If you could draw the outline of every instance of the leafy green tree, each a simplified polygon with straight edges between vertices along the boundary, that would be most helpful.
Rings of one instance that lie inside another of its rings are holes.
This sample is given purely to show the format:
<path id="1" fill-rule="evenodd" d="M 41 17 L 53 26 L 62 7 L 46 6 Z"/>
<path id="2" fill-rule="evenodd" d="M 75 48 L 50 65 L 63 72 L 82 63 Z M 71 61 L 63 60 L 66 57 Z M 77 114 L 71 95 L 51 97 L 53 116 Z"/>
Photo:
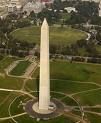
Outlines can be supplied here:
<path id="1" fill-rule="evenodd" d="M 76 7 L 77 11 L 78 11 L 79 15 L 81 15 L 87 18 L 88 19 L 89 19 L 94 16 L 97 16 L 98 14 L 98 10 L 99 6 L 98 8 L 98 3 L 92 2 L 91 2 L 87 1 L 89 2 L 85 1 L 84 2 L 80 2 Z"/>
<path id="2" fill-rule="evenodd" d="M 15 24 L 16 28 L 21 28 L 26 27 L 31 25 L 30 20 L 28 19 L 20 19 L 22 20 L 18 20 Z"/>

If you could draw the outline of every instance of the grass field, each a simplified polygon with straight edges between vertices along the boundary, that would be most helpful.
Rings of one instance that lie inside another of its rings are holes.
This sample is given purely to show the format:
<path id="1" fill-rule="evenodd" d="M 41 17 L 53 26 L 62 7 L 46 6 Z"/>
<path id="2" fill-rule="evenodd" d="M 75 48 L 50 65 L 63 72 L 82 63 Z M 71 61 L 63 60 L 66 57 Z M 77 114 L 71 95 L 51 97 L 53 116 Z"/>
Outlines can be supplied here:
<path id="1" fill-rule="evenodd" d="M 51 67 L 52 65 L 51 70 L 51 77 L 54 78 L 69 79 L 67 80 L 81 81 L 100 82 L 101 78 L 101 74 L 100 76 L 101 70 L 101 65 L 85 64 L 74 63 L 62 62 L 58 61 L 60 62 L 52 62 Z"/>
<path id="2" fill-rule="evenodd" d="M 101 65 L 91 64 L 75 63 L 71 63 L 67 61 L 54 61 L 50 63 L 50 74 L 52 79 L 61 79 L 66 80 L 79 81 L 84 82 L 82 81 L 91 82 L 95 82 L 100 83 L 101 79 L 101 74 L 100 76 L 101 70 Z M 39 67 L 33 75 L 34 78 L 35 76 L 35 78 L 39 76 Z"/>
<path id="3" fill-rule="evenodd" d="M 24 74 L 27 68 L 30 64 L 30 62 L 28 61 L 20 61 L 17 65 L 10 73 L 10 74 L 18 76 L 20 76 Z"/>
<path id="4" fill-rule="evenodd" d="M 0 61 L 0 72 L 4 72 L 4 68 L 5 69 L 14 61 L 18 59 L 14 57 L 5 57 L 1 60 Z"/>
<path id="5" fill-rule="evenodd" d="M 83 108 L 84 111 L 91 111 L 95 112 L 95 114 L 90 113 L 86 112 L 84 117 L 87 119 L 87 123 L 101 123 L 101 116 L 97 115 L 96 113 L 101 113 L 101 108 L 98 108 L 94 109 L 89 106 L 100 106 L 101 104 L 101 78 L 100 73 L 101 75 L 101 65 L 91 64 L 74 63 L 70 63 L 66 61 L 53 61 L 50 68 L 51 72 L 51 96 L 57 98 L 63 102 L 68 106 L 78 106 L 78 104 L 81 106 L 88 106 L 91 108 Z M 0 118 L 4 117 L 9 116 L 9 110 L 8 110 L 11 103 L 12 103 L 10 110 L 11 115 L 14 115 L 19 114 L 24 112 L 23 107 L 20 103 L 21 101 L 24 103 L 28 100 L 30 99 L 28 95 L 22 95 L 21 93 L 9 92 L 1 91 L 0 89 Z M 17 77 L 12 78 L 12 77 L 5 76 L 5 78 L 1 77 L 0 78 L 0 88 L 8 89 L 21 90 L 24 82 L 24 79 L 16 78 Z M 24 91 L 28 92 L 28 93 L 32 91 L 38 91 L 38 85 L 39 79 L 37 79 L 33 78 L 32 80 L 28 80 L 25 84 L 24 89 Z M 48 121 L 44 121 L 42 120 L 38 122 L 40 123 L 75 123 L 73 119 L 69 117 L 66 116 L 66 113 L 64 117 L 64 115 L 60 117 Z M 13 119 L 17 121 L 17 123 L 37 123 L 37 121 L 33 119 L 26 114 L 24 115 Z M 14 121 L 10 119 L 8 120 L 0 121 L 0 123 L 14 123 Z M 70 112 L 76 115 L 81 116 L 81 113 L 74 110 Z M 34 74 L 33 72 L 33 77 L 38 77 L 39 72 L 38 68 Z M 30 93 L 35 96 L 39 93 L 36 92 Z M 17 67 L 18 71 L 20 71 L 21 67 L 18 67 L 19 65 Z M 22 96 L 20 97 L 19 97 L 15 100 L 16 96 Z M 79 107 L 76 108 L 79 109 Z M 23 73 L 22 71 L 21 74 Z"/>
<path id="6" fill-rule="evenodd" d="M 63 27 L 65 28 L 59 27 L 50 27 L 50 43 L 53 44 L 62 45 L 75 43 L 77 40 L 84 39 L 87 37 L 86 33 L 80 31 L 69 27 L 67 28 Z M 14 38 L 22 41 L 26 41 L 30 43 L 39 43 L 40 41 L 40 27 L 27 27 L 25 28 L 19 29 L 11 33 L 11 34 Z"/>
<path id="7" fill-rule="evenodd" d="M 70 80 L 69 81 L 67 80 L 51 80 L 51 91 L 64 92 L 62 93 L 68 94 L 72 94 L 78 92 L 80 92 L 82 89 L 82 91 L 89 90 L 90 87 L 90 89 L 94 89 L 98 88 L 98 86 L 94 84 L 84 83 L 74 82 Z M 38 80 L 34 81 L 36 80 L 29 80 L 31 81 L 27 82 L 26 87 L 26 89 L 29 88 L 32 90 L 35 89 L 33 90 L 38 90 Z"/>
<path id="8" fill-rule="evenodd" d="M 10 93 L 6 94 L 6 97 L 7 95 L 6 100 L 4 97 L 3 104 L 0 103 L 0 118 L 3 117 L 8 117 L 9 115 L 8 109 L 10 104 L 17 95 L 18 94 Z M 0 93 L 2 93 L 1 90 Z M 1 121 L 0 123 L 2 123 Z"/>
<path id="9" fill-rule="evenodd" d="M 20 89 L 23 83 L 23 80 L 19 78 L 15 78 L 6 76 L 3 78 L 4 77 L 0 77 L 0 88 L 14 89 Z"/>
<path id="10" fill-rule="evenodd" d="M 80 103 L 83 105 L 87 105 L 85 104 L 92 105 L 97 105 L 95 104 L 100 105 L 101 105 L 101 98 L 98 97 L 101 97 L 101 87 L 100 89 L 89 92 L 81 93 L 82 94 L 77 94 L 74 96 L 76 99 L 80 99 Z"/>

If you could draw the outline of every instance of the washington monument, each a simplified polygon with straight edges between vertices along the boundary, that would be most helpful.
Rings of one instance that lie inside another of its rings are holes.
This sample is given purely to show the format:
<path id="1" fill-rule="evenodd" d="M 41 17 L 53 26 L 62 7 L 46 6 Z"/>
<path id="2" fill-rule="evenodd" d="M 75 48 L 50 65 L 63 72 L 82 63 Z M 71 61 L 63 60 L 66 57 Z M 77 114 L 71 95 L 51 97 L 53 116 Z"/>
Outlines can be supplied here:
<path id="1" fill-rule="evenodd" d="M 49 27 L 46 19 L 44 19 L 41 29 L 41 38 L 40 53 L 40 78 L 39 93 L 39 110 L 47 110 L 49 109 L 50 101 L 50 77 L 49 62 Z"/>
<path id="2" fill-rule="evenodd" d="M 25 109 L 28 114 L 34 118 L 38 118 L 43 119 L 47 118 L 48 119 L 54 118 L 61 115 L 64 111 L 64 107 L 63 103 L 62 103 L 56 99 L 52 98 L 51 100 L 50 97 L 50 72 L 49 55 L 49 27 L 46 19 L 45 18 L 41 27 L 41 36 L 40 53 L 40 70 L 39 87 L 39 100 L 29 100 L 26 104 Z"/>

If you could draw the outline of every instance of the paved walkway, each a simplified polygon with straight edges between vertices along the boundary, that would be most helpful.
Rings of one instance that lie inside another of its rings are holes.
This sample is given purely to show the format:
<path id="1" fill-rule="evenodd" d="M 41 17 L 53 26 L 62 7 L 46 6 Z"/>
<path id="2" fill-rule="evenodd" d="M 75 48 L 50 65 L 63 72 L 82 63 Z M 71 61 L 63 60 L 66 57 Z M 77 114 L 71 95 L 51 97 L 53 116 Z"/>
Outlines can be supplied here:
<path id="1" fill-rule="evenodd" d="M 64 116 L 71 118 L 75 121 L 79 122 L 80 123 L 89 123 L 87 122 L 83 119 L 81 119 L 83 118 L 70 112 L 66 113 L 68 112 L 64 112 Z"/>
<path id="2" fill-rule="evenodd" d="M 12 116 L 8 117 L 0 118 L 0 121 L 7 120 L 18 117 L 22 116 L 28 113 L 25 112 L 23 113 Z"/>
<path id="3" fill-rule="evenodd" d="M 90 89 L 85 91 L 81 91 L 74 93 L 70 94 L 66 94 L 64 95 L 64 93 L 60 92 L 58 92 L 52 91 L 52 92 L 61 94 L 65 96 L 62 98 L 61 99 L 61 100 L 65 98 L 68 96 L 72 98 L 78 103 L 76 104 L 78 104 L 78 108 L 80 109 L 83 108 L 83 110 L 81 110 L 81 113 L 87 113 L 85 112 L 90 113 L 100 116 L 101 116 L 101 113 L 89 111 L 85 110 L 85 108 L 87 108 L 86 106 L 80 106 L 78 102 L 76 101 L 78 100 L 75 100 L 75 98 L 73 98 L 73 96 L 78 94 L 83 93 L 94 91 L 99 90 L 101 89 L 101 84 L 100 84 L 93 82 L 87 82 L 75 81 L 71 81 L 75 83 L 79 83 L 86 84 L 84 83 L 88 84 L 86 83 L 91 84 L 93 84 L 99 87 L 95 89 Z M 22 85 L 21 90 L 6 89 L 0 88 L 0 91 L 14 92 L 23 94 L 29 96 L 30 98 L 34 98 L 35 100 L 35 97 L 29 92 L 24 91 L 24 86 L 25 88 L 26 82 L 30 79 L 38 79 L 36 78 L 32 78 L 28 76 L 30 75 L 31 77 L 31 75 L 36 68 L 35 65 L 36 67 L 36 63 L 33 62 L 28 68 L 26 71 L 27 72 L 25 77 L 23 87 Z M 11 119 L 21 116 L 26 114 L 27 113 L 23 113 L 21 114 L 20 114 L 4 118 L 0 118 L 0 120 Z M 75 118 L 74 119 L 76 119 L 79 123 L 79 121 L 83 123 L 87 123 L 83 120 L 81 119 L 83 118 L 75 115 L 75 117 L 74 115 L 73 113 L 71 119 L 72 117 L 72 120 L 74 116 Z M 50 79 L 53 80 L 59 80 L 64 81 L 68 81 L 70 80 L 58 79 Z M 98 106 L 96 105 L 97 106 L 92 106 L 92 107 L 88 106 L 89 109 L 90 108 L 94 108 L 94 107 L 101 108 L 101 106 L 96 107 Z M 70 117 L 69 113 L 68 115 L 67 112 L 64 112 L 64 116 L 65 114 L 68 118 L 68 116 Z M 34 66 L 35 69 L 32 70 L 32 66 Z M 71 109 L 73 109 L 76 107 L 71 107 Z M 8 97 L 4 100 L 5 101 L 6 101 Z M 22 78 L 24 77 L 20 76 L 18 76 Z M 15 77 L 17 78 L 17 76 L 12 76 Z M 68 110 L 68 107 L 64 107 L 67 108 Z"/>
<path id="4" fill-rule="evenodd" d="M 0 88 L 0 91 L 11 92 L 15 92 L 27 95 L 33 99 L 35 99 L 35 97 L 29 93 L 25 91 L 19 90 L 7 89 Z"/>

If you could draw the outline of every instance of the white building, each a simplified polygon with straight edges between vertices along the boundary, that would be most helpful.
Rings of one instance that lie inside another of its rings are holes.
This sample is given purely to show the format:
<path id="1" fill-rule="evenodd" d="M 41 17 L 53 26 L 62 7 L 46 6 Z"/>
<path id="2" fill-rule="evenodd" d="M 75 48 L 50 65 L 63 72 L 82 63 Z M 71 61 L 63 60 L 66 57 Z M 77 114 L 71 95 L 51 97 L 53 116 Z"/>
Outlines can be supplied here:
<path id="1" fill-rule="evenodd" d="M 73 7 L 67 7 L 63 9 L 65 10 L 69 13 L 71 13 L 73 10 L 73 12 L 77 12 L 77 10 Z"/>
<path id="2" fill-rule="evenodd" d="M 7 9 L 9 13 L 12 13 L 21 9 L 22 5 L 21 7 L 21 4 L 19 0 L 10 0 L 7 6 Z"/>
<path id="3" fill-rule="evenodd" d="M 54 2 L 54 0 L 42 0 L 40 1 L 44 4 L 50 4 Z"/>
<path id="4" fill-rule="evenodd" d="M 7 7 L 8 12 L 11 13 L 18 11 L 17 10 L 16 5 L 9 4 Z"/>
<path id="5" fill-rule="evenodd" d="M 24 7 L 24 4 L 27 4 L 25 3 L 29 1 L 27 0 L 9 0 L 9 3 L 7 5 L 8 12 L 13 12 L 22 10 L 21 9 L 23 5 Z"/>
<path id="6" fill-rule="evenodd" d="M 41 2 L 37 1 L 38 2 L 28 2 L 23 8 L 23 12 L 26 11 L 27 13 L 28 16 L 32 10 L 33 11 L 36 13 L 37 13 L 41 12 L 44 7 L 44 6 Z"/>

